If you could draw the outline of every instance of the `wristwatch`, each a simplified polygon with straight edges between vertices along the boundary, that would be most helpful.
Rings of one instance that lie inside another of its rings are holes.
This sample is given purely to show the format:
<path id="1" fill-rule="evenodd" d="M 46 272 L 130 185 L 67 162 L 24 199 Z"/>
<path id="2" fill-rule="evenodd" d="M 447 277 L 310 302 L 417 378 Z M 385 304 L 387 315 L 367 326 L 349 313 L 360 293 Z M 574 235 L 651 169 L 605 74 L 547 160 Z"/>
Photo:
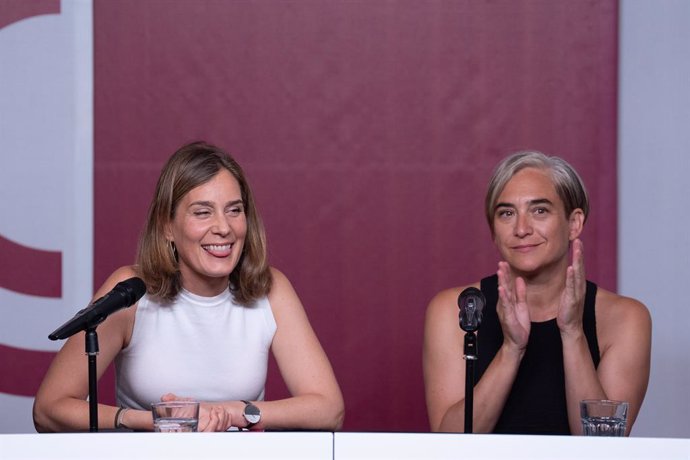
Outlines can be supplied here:
<path id="1" fill-rule="evenodd" d="M 248 423 L 245 428 L 249 429 L 258 423 L 261 419 L 261 412 L 259 408 L 255 405 L 249 401 L 243 400 L 241 401 L 246 404 L 243 412 L 243 416 Z"/>

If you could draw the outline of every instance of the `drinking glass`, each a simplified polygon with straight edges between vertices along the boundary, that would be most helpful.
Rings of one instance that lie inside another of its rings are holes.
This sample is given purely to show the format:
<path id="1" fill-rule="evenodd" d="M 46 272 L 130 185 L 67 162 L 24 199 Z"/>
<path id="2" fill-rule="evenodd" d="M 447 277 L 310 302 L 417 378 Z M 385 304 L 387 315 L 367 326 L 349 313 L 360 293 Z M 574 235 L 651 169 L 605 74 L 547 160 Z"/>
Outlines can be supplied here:
<path id="1" fill-rule="evenodd" d="M 184 400 L 170 401 L 152 403 L 152 408 L 154 427 L 154 432 L 193 432 L 197 431 L 199 414 L 199 407 L 200 403 L 198 401 Z"/>
<path id="2" fill-rule="evenodd" d="M 623 401 L 607 400 L 593 400 L 584 400 L 580 401 L 581 420 L 583 428 L 583 434 L 587 436 L 624 436 L 626 431 L 628 407 L 628 403 Z"/>

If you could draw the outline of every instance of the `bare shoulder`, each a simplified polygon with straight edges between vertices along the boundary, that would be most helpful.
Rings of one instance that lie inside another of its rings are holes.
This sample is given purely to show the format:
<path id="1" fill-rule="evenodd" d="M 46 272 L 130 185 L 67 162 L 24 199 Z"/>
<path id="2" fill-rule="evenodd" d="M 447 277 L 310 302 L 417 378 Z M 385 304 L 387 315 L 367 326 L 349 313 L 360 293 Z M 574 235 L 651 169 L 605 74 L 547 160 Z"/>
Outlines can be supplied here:
<path id="1" fill-rule="evenodd" d="M 115 270 L 106 280 L 94 295 L 94 299 L 101 297 L 109 292 L 120 282 L 136 276 L 138 276 L 138 274 L 135 266 L 130 265 L 128 266 L 123 266 Z M 125 331 L 129 332 L 133 323 L 137 304 L 138 302 L 129 308 L 122 309 L 111 315 L 109 322 L 114 325 L 117 325 Z"/>
<path id="2" fill-rule="evenodd" d="M 275 267 L 271 266 L 270 269 L 271 274 L 273 281 L 273 285 L 283 285 L 284 283 L 288 283 L 289 285 L 289 280 L 285 274 Z"/>
<path id="3" fill-rule="evenodd" d="M 120 282 L 139 275 L 137 273 L 136 266 L 131 265 L 120 267 L 113 272 L 105 281 L 96 293 L 96 297 L 99 297 L 110 291 L 116 284 Z"/>
<path id="4" fill-rule="evenodd" d="M 269 294 L 269 300 L 283 300 L 287 296 L 295 295 L 294 289 L 291 283 L 285 274 L 276 268 L 271 266 L 270 268 L 272 279 L 271 288 Z"/>
<path id="5" fill-rule="evenodd" d="M 637 320 L 648 320 L 650 316 L 648 309 L 643 303 L 634 298 L 628 297 L 600 288 L 597 291 L 596 303 L 597 307 L 597 319 L 604 321 Z"/>
<path id="6" fill-rule="evenodd" d="M 303 310 L 301 302 L 291 283 L 285 274 L 276 268 L 271 267 L 272 282 L 270 291 L 268 295 L 269 302 L 274 313 L 280 315 L 281 312 L 288 311 Z"/>
<path id="7" fill-rule="evenodd" d="M 427 308 L 426 316 L 427 322 L 432 321 L 436 318 L 442 318 L 452 314 L 453 315 L 457 315 L 458 311 L 458 305 L 457 301 L 460 294 L 463 290 L 469 287 L 479 288 L 479 283 L 475 283 L 470 285 L 454 287 L 442 290 L 435 295 L 431 300 Z"/>
<path id="8" fill-rule="evenodd" d="M 651 316 L 647 307 L 641 302 L 636 299 L 617 294 L 616 293 L 599 288 L 597 292 L 596 301 L 596 321 L 598 334 L 605 340 L 610 339 L 612 340 L 621 333 L 628 334 L 642 334 L 651 332 Z"/>

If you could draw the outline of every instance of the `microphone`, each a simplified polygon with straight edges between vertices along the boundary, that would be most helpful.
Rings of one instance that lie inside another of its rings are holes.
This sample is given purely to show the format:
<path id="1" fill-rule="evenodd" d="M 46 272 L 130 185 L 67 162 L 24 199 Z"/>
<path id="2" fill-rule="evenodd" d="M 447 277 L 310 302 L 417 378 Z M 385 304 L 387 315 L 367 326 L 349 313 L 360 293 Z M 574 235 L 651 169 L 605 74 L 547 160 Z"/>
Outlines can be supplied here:
<path id="1" fill-rule="evenodd" d="M 481 291 L 474 287 L 468 287 L 462 291 L 458 298 L 460 328 L 466 332 L 474 332 L 478 330 L 481 324 L 482 318 L 482 311 L 486 303 L 485 297 Z"/>
<path id="2" fill-rule="evenodd" d="M 85 308 L 76 313 L 74 317 L 61 326 L 48 336 L 50 340 L 59 340 L 67 338 L 80 331 L 88 329 L 96 326 L 102 322 L 111 314 L 123 308 L 129 307 L 140 299 L 146 291 L 146 287 L 143 281 L 137 277 L 132 277 L 119 283 L 109 292 L 95 301 Z"/>

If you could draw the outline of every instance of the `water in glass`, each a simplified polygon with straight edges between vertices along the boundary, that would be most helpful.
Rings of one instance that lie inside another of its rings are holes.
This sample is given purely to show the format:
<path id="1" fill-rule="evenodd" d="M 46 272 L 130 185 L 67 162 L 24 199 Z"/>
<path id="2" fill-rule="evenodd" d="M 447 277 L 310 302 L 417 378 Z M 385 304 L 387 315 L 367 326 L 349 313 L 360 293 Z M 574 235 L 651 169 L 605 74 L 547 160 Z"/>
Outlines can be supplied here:
<path id="1" fill-rule="evenodd" d="M 583 417 L 582 420 L 583 430 L 583 434 L 589 436 L 624 436 L 626 428 L 626 420 L 622 418 L 610 417 Z"/>
<path id="2" fill-rule="evenodd" d="M 196 432 L 198 420 L 193 418 L 159 418 L 154 423 L 154 430 L 157 432 Z"/>

